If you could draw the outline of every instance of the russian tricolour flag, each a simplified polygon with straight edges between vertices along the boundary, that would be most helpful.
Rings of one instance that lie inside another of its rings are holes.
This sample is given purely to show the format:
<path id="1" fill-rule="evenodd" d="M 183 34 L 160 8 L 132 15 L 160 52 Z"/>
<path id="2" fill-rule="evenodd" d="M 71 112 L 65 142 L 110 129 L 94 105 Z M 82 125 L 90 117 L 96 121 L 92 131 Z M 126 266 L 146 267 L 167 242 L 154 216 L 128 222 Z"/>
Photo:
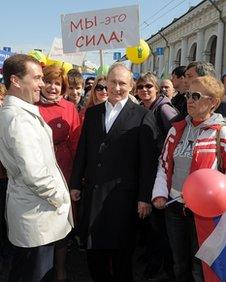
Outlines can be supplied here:
<path id="1" fill-rule="evenodd" d="M 200 259 L 204 262 L 203 266 L 205 281 L 208 282 L 220 282 L 218 281 L 226 282 L 226 212 L 222 216 L 213 219 L 197 218 L 196 223 L 197 232 L 200 244 L 200 248 L 196 255 Z M 200 241 L 200 234 L 203 239 L 205 233 L 210 235 L 205 239 Z M 199 223 L 202 223 L 200 228 Z M 205 228 L 207 232 L 205 232 Z"/>

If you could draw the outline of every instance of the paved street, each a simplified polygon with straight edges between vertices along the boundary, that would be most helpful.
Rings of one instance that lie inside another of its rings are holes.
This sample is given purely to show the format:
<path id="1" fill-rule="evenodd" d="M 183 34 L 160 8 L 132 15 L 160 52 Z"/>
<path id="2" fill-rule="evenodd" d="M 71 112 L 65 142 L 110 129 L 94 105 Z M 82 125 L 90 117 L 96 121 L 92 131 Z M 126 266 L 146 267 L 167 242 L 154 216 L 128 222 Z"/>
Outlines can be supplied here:
<path id="1" fill-rule="evenodd" d="M 86 254 L 85 250 L 81 250 L 79 249 L 75 239 L 72 240 L 68 247 L 67 266 L 68 277 L 69 277 L 71 282 L 92 282 L 89 273 L 86 261 Z M 144 255 L 145 251 L 144 243 L 138 235 L 138 245 L 135 251 L 133 260 L 134 264 L 134 282 L 146 282 L 150 281 L 155 282 L 171 282 L 163 279 L 153 280 L 149 280 L 144 278 L 144 274 L 146 263 L 146 259 Z M 10 264 L 12 254 L 12 250 L 9 246 L 8 248 L 4 250 L 2 261 L 0 255 L 0 282 L 7 282 L 8 272 L 9 272 Z"/>
<path id="2" fill-rule="evenodd" d="M 86 261 L 86 256 L 85 251 L 79 251 L 79 250 L 74 248 L 73 250 L 72 248 L 70 253 L 69 251 L 68 260 L 68 272 L 72 281 L 79 282 L 92 282 L 91 278 L 90 278 Z M 144 270 L 144 266 L 140 263 L 137 262 L 137 256 L 135 256 L 134 261 L 135 265 L 134 274 L 134 282 L 146 282 L 147 280 L 142 277 L 142 274 Z"/>
<path id="3" fill-rule="evenodd" d="M 92 282 L 91 278 L 90 278 L 86 261 L 86 255 L 85 251 L 81 250 L 75 247 L 77 246 L 72 246 L 69 250 L 67 261 L 68 275 L 71 281 L 74 282 Z M 142 249 L 137 249 L 135 253 L 134 260 L 134 282 L 145 282 L 150 281 L 143 277 L 144 267 L 144 263 L 143 263 L 138 259 L 141 253 L 142 253 Z M 10 265 L 10 260 L 7 255 L 7 257 L 0 264 L 0 282 L 7 282 L 8 273 Z M 163 282 L 167 282 L 167 280 L 161 280 Z M 150 280 L 152 281 L 154 282 L 154 280 Z M 158 280 L 158 282 L 160 282 L 160 280 Z"/>

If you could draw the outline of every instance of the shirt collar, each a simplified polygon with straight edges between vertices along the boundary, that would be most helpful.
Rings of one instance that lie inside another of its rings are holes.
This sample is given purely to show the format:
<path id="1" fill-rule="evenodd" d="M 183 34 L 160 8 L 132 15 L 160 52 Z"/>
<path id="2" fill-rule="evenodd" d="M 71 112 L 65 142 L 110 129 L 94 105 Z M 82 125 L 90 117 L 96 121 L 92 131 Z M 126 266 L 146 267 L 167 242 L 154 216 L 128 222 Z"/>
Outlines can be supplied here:
<path id="1" fill-rule="evenodd" d="M 108 100 L 105 102 L 105 106 L 107 111 L 114 109 L 112 108 L 117 109 L 122 109 L 125 105 L 128 100 L 128 97 L 125 98 L 119 101 L 113 106 Z"/>
<path id="2" fill-rule="evenodd" d="M 6 95 L 6 96 L 4 100 L 4 104 L 3 108 L 8 106 L 11 105 L 19 107 L 24 109 L 39 117 L 41 117 L 39 112 L 39 108 L 35 105 L 29 103 L 17 97 L 10 95 Z"/>

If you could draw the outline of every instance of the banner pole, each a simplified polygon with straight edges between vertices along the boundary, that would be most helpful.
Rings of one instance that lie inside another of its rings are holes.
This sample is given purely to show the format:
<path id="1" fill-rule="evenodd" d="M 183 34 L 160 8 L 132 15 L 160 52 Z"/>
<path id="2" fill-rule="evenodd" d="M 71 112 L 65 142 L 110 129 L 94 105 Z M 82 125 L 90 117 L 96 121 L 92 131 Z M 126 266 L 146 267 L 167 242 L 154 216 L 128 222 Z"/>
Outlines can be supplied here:
<path id="1" fill-rule="evenodd" d="M 103 50 L 99 50 L 100 58 L 100 67 L 104 66 L 103 65 Z"/>

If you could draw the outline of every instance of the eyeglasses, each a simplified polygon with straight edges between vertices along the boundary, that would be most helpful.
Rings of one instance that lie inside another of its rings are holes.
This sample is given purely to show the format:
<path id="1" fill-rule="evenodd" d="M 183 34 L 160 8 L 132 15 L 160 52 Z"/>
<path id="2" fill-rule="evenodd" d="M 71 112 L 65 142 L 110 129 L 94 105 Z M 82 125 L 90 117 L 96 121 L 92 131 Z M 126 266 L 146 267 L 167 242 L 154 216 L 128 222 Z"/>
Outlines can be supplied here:
<path id="1" fill-rule="evenodd" d="M 95 88 L 96 91 L 103 91 L 105 89 L 107 92 L 107 86 L 101 85 L 102 84 L 97 84 Z"/>
<path id="2" fill-rule="evenodd" d="M 143 85 L 139 84 L 141 85 L 137 85 L 136 89 L 137 87 L 137 90 L 142 90 L 143 88 L 150 89 L 153 87 L 153 84 L 147 84 Z"/>
<path id="3" fill-rule="evenodd" d="M 185 95 L 186 100 L 189 100 L 191 98 L 195 101 L 201 100 L 199 99 L 201 98 L 212 98 L 209 96 L 201 94 L 203 93 L 197 92 L 186 92 Z"/>
<path id="4" fill-rule="evenodd" d="M 167 90 L 171 87 L 167 86 L 161 86 L 160 89 L 163 90 Z"/>

